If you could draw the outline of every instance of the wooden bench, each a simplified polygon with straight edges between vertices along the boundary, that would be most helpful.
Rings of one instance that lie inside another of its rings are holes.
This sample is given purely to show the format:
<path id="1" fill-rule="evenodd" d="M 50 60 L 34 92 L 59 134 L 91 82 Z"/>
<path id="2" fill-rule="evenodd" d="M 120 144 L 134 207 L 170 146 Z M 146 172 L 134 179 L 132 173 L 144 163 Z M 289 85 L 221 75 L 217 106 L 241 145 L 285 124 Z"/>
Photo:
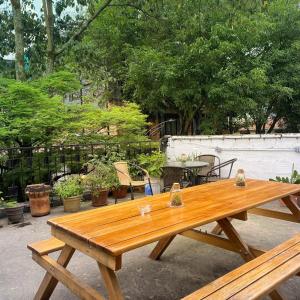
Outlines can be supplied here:
<path id="1" fill-rule="evenodd" d="M 183 298 L 185 300 L 198 300 L 203 299 L 207 300 L 236 299 L 240 300 L 245 299 L 257 299 L 269 294 L 274 296 L 273 299 L 281 299 L 278 293 L 273 291 L 283 282 L 300 271 L 300 234 L 287 241 L 227 274 L 189 295 Z"/>
<path id="2" fill-rule="evenodd" d="M 49 239 L 40 241 L 32 243 L 27 245 L 28 249 L 41 256 L 44 255 L 61 250 L 62 250 L 65 244 L 61 241 L 55 238 L 51 238 Z"/>
<path id="3" fill-rule="evenodd" d="M 94 289 L 86 284 L 81 282 L 77 277 L 67 270 L 65 269 L 69 262 L 75 250 L 75 249 L 67 245 L 61 241 L 55 238 L 52 238 L 36 242 L 26 245 L 32 252 L 32 258 L 47 271 L 39 288 L 34 298 L 36 300 L 49 299 L 51 296 L 58 282 L 59 281 L 71 290 L 76 295 L 81 299 L 92 300 L 104 300 L 104 298 Z M 57 260 L 56 261 L 47 254 L 62 250 Z"/>

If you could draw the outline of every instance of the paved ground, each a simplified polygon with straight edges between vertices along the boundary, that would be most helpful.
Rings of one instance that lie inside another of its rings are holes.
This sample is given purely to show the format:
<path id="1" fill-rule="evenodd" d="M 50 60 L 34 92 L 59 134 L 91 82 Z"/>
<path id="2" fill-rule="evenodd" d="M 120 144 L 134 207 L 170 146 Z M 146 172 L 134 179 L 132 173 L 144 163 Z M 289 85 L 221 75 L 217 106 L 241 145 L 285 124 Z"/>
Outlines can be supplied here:
<path id="1" fill-rule="evenodd" d="M 128 253 L 124 256 L 123 267 L 118 273 L 121 286 L 126 299 L 179 299 L 242 264 L 242 260 L 237 254 L 200 243 L 191 240 L 183 237 L 177 237 L 159 262 L 150 260 L 147 256 L 154 245 L 149 245 Z M 32 299 L 44 274 L 43 270 L 31 260 L 31 253 L 27 250 L 26 245 L 31 242 L 50 237 L 49 227 L 46 223 L 48 218 L 64 214 L 62 206 L 52 210 L 51 215 L 38 218 L 33 218 L 26 214 L 26 219 L 31 225 L 20 227 L 8 225 L 6 220 L 0 218 L 0 222 L 3 226 L 0 230 L 0 300 Z M 248 222 L 234 220 L 234 224 L 242 236 L 251 244 L 258 247 L 268 249 L 282 242 L 300 231 L 300 225 L 298 224 L 263 218 L 250 215 Z M 77 252 L 68 267 L 75 274 L 105 295 L 105 290 L 96 263 L 89 258 Z M 300 277 L 288 281 L 281 289 L 288 299 L 300 299 Z M 59 284 L 54 293 L 52 299 L 78 299 L 63 286 Z M 281 209 L 277 202 L 273 202 L 272 206 Z M 212 226 L 207 226 L 203 229 L 208 229 Z"/>

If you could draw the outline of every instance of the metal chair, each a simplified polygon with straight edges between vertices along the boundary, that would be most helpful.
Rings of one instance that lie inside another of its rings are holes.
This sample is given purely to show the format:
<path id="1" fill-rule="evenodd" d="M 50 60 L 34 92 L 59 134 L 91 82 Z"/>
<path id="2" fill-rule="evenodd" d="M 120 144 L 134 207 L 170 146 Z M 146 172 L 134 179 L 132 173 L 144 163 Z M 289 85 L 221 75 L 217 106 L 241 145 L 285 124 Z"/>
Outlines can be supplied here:
<path id="1" fill-rule="evenodd" d="M 189 169 L 181 167 L 177 167 L 165 166 L 167 167 L 163 167 L 163 174 L 162 174 L 164 185 L 163 191 L 167 191 L 168 190 L 172 187 L 173 183 L 180 183 L 180 187 L 184 188 L 192 185 L 191 179 L 192 173 Z"/>
<path id="2" fill-rule="evenodd" d="M 209 154 L 204 154 L 196 157 L 195 159 L 201 161 L 208 163 L 208 165 L 204 167 L 199 170 L 198 175 L 200 177 L 206 177 L 206 175 L 215 165 L 219 165 L 220 163 L 220 158 L 217 156 Z M 218 174 L 215 175 L 221 176 L 220 175 L 220 169 Z"/>
<path id="3" fill-rule="evenodd" d="M 131 198 L 131 200 L 134 200 L 133 187 L 138 187 L 145 186 L 145 183 L 148 183 L 150 187 L 152 195 L 153 195 L 153 193 L 149 174 L 146 170 L 136 165 L 133 167 L 137 168 L 142 171 L 145 175 L 146 180 L 140 181 L 133 180 L 130 175 L 128 167 L 128 163 L 125 161 L 114 162 L 114 166 L 117 172 L 118 180 L 119 178 L 120 185 L 127 186 L 130 188 Z"/>
<path id="4" fill-rule="evenodd" d="M 237 160 L 237 158 L 235 158 L 221 163 L 212 167 L 210 171 L 206 174 L 205 181 L 206 183 L 210 182 L 214 182 L 214 181 L 226 179 L 230 178 L 231 173 L 232 171 L 233 165 Z M 221 177 L 221 169 L 228 166 L 229 166 L 229 170 L 227 176 L 225 177 Z"/>

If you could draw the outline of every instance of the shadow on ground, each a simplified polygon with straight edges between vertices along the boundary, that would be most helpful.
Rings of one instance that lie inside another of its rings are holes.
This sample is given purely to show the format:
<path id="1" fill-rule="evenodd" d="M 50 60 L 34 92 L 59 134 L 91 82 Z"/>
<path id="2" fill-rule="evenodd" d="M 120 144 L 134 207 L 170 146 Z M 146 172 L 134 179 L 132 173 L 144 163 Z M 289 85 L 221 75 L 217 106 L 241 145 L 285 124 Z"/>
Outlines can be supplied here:
<path id="1" fill-rule="evenodd" d="M 125 299 L 153 299 L 162 300 L 179 299 L 219 277 L 242 264 L 243 260 L 235 253 L 220 249 L 179 236 L 173 242 L 159 261 L 149 260 L 148 255 L 155 244 L 148 245 L 124 255 L 123 268 L 117 273 Z M 5 300 L 32 300 L 45 272 L 31 258 L 31 252 L 25 247 L 28 243 L 50 237 L 50 228 L 46 223 L 47 219 L 64 214 L 62 206 L 51 210 L 51 215 L 33 219 L 28 213 L 25 217 L 25 226 L 21 227 L 7 225 L 6 220 L 0 220 L 0 225 L 4 225 L 0 230 L 0 299 Z M 250 244 L 262 249 L 269 249 L 300 232 L 299 224 L 264 218 L 250 215 L 247 222 L 234 220 L 234 224 L 241 235 Z M 96 263 L 91 259 L 77 252 L 72 259 L 68 268 L 80 278 L 107 296 Z M 287 299 L 294 300 L 300 299 L 300 277 L 291 279 L 280 288 Z M 78 299 L 59 283 L 51 299 Z M 268 205 L 285 211 L 276 201 Z M 210 230 L 214 224 L 210 224 L 201 228 L 205 230 Z M 89 204 L 85 203 L 86 209 L 90 208 Z"/>

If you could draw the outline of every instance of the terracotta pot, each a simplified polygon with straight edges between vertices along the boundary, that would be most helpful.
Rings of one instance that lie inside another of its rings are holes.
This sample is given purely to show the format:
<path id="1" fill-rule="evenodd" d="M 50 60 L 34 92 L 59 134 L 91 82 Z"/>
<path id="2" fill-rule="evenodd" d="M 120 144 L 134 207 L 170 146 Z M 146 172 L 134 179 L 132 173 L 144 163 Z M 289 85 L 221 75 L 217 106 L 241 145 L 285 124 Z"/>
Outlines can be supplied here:
<path id="1" fill-rule="evenodd" d="M 104 190 L 100 189 L 101 190 L 94 191 L 92 194 L 92 205 L 95 207 L 103 206 L 108 204 L 107 199 L 108 199 L 108 195 L 109 191 L 108 190 Z"/>
<path id="2" fill-rule="evenodd" d="M 10 223 L 18 223 L 23 220 L 23 214 L 24 206 L 22 205 L 18 205 L 17 207 L 9 208 L 5 208 L 5 212 L 7 216 Z"/>
<path id="3" fill-rule="evenodd" d="M 80 210 L 80 202 L 82 197 L 81 195 L 77 195 L 79 196 L 68 197 L 64 199 L 63 198 L 64 207 L 64 211 L 67 212 L 76 212 Z"/>
<path id="4" fill-rule="evenodd" d="M 26 188 L 26 194 L 28 195 L 29 199 L 29 203 L 30 207 L 31 215 L 35 217 L 42 216 L 46 215 L 50 213 L 50 203 L 49 194 L 51 190 L 50 186 L 49 185 L 39 184 L 35 184 L 33 185 L 28 185 Z"/>
<path id="5" fill-rule="evenodd" d="M 116 199 L 121 199 L 126 197 L 128 188 L 127 186 L 119 186 L 118 188 L 113 190 L 112 193 L 113 193 L 113 197 Z"/>

